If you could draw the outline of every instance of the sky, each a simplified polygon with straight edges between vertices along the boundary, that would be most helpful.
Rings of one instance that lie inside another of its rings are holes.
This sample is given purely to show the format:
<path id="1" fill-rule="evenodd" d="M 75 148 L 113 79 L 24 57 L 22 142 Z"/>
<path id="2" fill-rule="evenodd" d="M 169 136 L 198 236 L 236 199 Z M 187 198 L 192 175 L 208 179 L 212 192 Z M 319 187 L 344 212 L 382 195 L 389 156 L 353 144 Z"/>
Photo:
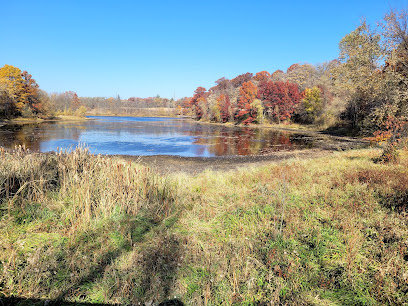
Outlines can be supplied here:
<path id="1" fill-rule="evenodd" d="M 0 0 L 0 68 L 6 64 L 15 66 L 30 73 L 42 89 L 50 93 L 54 92 L 75 91 L 79 96 L 94 97 L 143 97 L 158 96 L 176 99 L 191 95 L 198 86 L 208 88 L 214 86 L 217 79 L 224 77 L 231 79 L 240 74 L 250 72 L 285 70 L 293 63 L 318 64 L 338 58 L 338 44 L 342 37 L 354 30 L 364 17 L 373 26 L 391 9 L 396 10 L 408 8 L 408 0 L 345 0 L 341 1 L 315 0 L 303 1 L 245 0 L 190 1 L 172 0 L 128 0 L 96 1 L 92 0 L 26 1 Z"/>

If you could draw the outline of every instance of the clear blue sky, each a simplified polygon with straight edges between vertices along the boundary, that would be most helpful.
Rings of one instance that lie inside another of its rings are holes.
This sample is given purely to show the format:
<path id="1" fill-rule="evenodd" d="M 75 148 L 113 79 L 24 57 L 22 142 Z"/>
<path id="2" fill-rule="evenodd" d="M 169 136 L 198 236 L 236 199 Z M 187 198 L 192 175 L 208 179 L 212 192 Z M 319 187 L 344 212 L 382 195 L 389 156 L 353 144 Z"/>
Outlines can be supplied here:
<path id="1" fill-rule="evenodd" d="M 119 93 L 122 98 L 134 96 L 144 97 L 157 95 L 178 98 L 192 95 L 197 86 L 210 88 L 219 77 L 231 78 L 246 72 L 285 70 L 293 63 L 304 62 L 315 64 L 331 60 L 338 56 L 338 43 L 343 36 L 355 29 L 363 16 L 372 24 L 380 20 L 389 9 L 408 8 L 408 0 L 274 1 L 245 0 L 174 1 L 72 0 L 50 1 L 0 0 L 0 68 L 5 64 L 16 66 L 31 73 L 43 90 L 50 92 L 76 91 L 79 96 L 115 96 Z"/>

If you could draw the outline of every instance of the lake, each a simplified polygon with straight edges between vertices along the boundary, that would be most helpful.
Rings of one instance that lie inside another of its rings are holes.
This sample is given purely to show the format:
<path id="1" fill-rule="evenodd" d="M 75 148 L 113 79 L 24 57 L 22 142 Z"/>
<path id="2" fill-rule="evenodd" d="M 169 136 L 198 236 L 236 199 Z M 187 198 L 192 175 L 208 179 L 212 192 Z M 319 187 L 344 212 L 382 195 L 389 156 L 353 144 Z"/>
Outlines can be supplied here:
<path id="1" fill-rule="evenodd" d="M 313 147 L 313 139 L 304 135 L 279 130 L 221 125 L 201 124 L 191 120 L 175 118 L 137 117 L 119 117 L 89 116 L 93 120 L 65 122 L 64 121 L 17 125 L 7 125 L 0 127 L 0 146 L 13 149 L 15 146 L 22 145 L 34 152 L 44 152 L 61 150 L 70 150 L 80 145 L 89 148 L 91 153 L 101 154 L 146 156 L 151 155 L 174 155 L 188 157 L 203 157 L 251 155 L 284 150 L 289 150 Z"/>

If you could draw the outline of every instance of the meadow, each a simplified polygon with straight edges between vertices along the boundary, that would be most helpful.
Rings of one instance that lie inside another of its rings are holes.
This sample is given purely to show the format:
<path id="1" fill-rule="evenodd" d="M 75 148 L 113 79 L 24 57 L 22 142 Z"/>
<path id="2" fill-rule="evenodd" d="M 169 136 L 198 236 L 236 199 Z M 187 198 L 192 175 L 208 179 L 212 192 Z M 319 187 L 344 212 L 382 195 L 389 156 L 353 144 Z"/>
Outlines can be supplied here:
<path id="1" fill-rule="evenodd" d="M 77 303 L 132 304 L 141 303 L 155 305 L 162 301 L 175 298 L 186 305 L 256 305 L 263 304 L 318 305 L 376 305 L 408 303 L 408 229 L 406 208 L 408 201 L 408 153 L 401 150 L 399 163 L 380 164 L 372 162 L 381 152 L 374 148 L 337 152 L 311 160 L 295 158 L 266 165 L 226 171 L 205 171 L 199 174 L 158 174 L 148 167 L 116 157 L 94 156 L 82 148 L 70 153 L 38 154 L 30 153 L 21 148 L 13 151 L 0 151 L 0 298 L 15 297 Z"/>

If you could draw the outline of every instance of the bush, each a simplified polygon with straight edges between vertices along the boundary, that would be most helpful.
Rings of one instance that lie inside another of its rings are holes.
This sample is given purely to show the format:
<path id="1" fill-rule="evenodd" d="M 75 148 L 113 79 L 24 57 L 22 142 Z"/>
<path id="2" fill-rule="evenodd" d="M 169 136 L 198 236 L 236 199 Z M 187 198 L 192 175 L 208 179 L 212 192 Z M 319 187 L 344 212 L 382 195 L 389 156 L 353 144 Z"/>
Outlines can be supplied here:
<path id="1" fill-rule="evenodd" d="M 397 163 L 399 160 L 399 153 L 398 153 L 396 145 L 392 144 L 388 144 L 384 149 L 380 157 L 376 158 L 374 161 L 377 163 Z"/>
<path id="2" fill-rule="evenodd" d="M 23 110 L 22 108 L 21 113 L 22 117 L 27 118 L 33 118 L 34 116 L 34 114 L 32 110 L 28 105 L 24 105 Z"/>

